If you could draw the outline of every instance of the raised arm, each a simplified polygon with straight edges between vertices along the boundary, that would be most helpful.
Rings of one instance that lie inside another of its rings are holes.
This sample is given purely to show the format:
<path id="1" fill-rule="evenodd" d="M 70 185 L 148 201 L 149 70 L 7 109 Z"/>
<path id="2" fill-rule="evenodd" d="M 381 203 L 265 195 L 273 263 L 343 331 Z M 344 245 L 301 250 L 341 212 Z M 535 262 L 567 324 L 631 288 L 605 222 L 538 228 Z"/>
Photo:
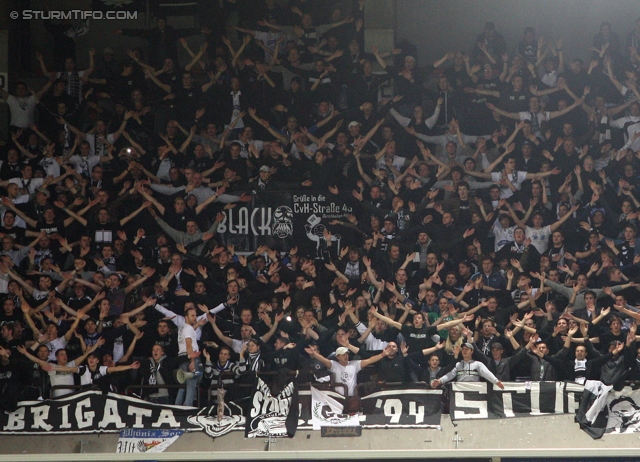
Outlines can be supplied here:
<path id="1" fill-rule="evenodd" d="M 519 113 L 515 112 L 508 112 L 501 109 L 494 105 L 494 104 L 488 102 L 486 103 L 485 103 L 488 109 L 496 111 L 499 114 L 506 117 L 517 120 L 521 119 Z"/>
<path id="2" fill-rule="evenodd" d="M 376 307 L 371 307 L 369 312 L 379 319 L 383 321 L 389 325 L 399 330 L 401 330 L 402 326 L 400 323 L 390 318 L 379 313 L 378 312 Z"/>
<path id="3" fill-rule="evenodd" d="M 315 352 L 312 348 L 308 347 L 309 348 L 305 348 L 305 352 L 312 358 L 317 360 L 324 365 L 327 369 L 331 369 L 332 365 L 332 361 L 327 359 L 319 353 Z"/>
<path id="4" fill-rule="evenodd" d="M 207 316 L 209 321 L 211 324 L 215 334 L 221 341 L 231 348 L 232 348 L 233 343 L 232 339 L 223 334 L 221 330 L 219 328 L 216 323 L 216 316 L 211 316 L 209 313 Z"/>

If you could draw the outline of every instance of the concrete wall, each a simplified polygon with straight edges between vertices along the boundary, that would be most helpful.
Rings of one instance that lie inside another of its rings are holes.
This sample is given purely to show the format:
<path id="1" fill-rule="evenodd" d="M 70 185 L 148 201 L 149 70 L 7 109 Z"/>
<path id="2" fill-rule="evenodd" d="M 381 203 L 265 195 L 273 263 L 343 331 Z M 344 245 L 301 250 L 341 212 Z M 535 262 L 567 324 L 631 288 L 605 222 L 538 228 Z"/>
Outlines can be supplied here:
<path id="1" fill-rule="evenodd" d="M 116 454 L 118 434 L 3 436 L 0 451 L 0 461 L 40 462 L 44 460 L 49 462 L 139 460 L 275 461 L 294 460 L 390 460 L 404 462 L 408 459 L 432 459 L 441 461 L 461 458 L 490 459 L 497 461 L 501 457 L 575 457 L 577 461 L 601 456 L 603 461 L 614 461 L 616 456 L 636 457 L 638 453 L 638 434 L 608 435 L 599 440 L 593 440 L 574 423 L 572 415 L 561 415 L 475 421 L 459 421 L 454 428 L 448 416 L 442 415 L 442 430 L 422 429 L 364 429 L 361 437 L 322 438 L 319 431 L 298 431 L 293 439 L 277 438 L 275 443 L 267 444 L 264 438 L 246 439 L 243 432 L 234 432 L 214 439 L 202 432 L 190 432 L 183 435 L 163 453 Z"/>
<path id="2" fill-rule="evenodd" d="M 640 17 L 640 2 L 636 0 L 537 0 L 533 1 L 519 0 L 401 0 L 396 3 L 396 40 L 408 39 L 418 46 L 420 62 L 432 61 L 440 58 L 448 51 L 461 49 L 468 53 L 486 21 L 495 21 L 496 29 L 505 37 L 510 53 L 521 38 L 525 27 L 532 26 L 544 37 L 563 38 L 567 59 L 578 57 L 586 59 L 591 55 L 587 50 L 602 21 L 609 21 L 624 42 L 627 33 L 633 29 L 636 19 Z"/>

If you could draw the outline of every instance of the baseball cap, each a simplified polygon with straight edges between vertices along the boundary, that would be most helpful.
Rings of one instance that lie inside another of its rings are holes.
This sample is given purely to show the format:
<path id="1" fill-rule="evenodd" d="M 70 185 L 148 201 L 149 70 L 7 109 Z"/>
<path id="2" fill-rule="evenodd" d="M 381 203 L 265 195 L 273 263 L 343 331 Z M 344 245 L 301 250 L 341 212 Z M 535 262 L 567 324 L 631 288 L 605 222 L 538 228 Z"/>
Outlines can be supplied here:
<path id="1" fill-rule="evenodd" d="M 261 169 L 258 171 L 263 172 L 270 172 L 270 170 L 269 166 L 265 165 L 263 165 L 263 166 L 259 168 Z"/>
<path id="2" fill-rule="evenodd" d="M 361 124 L 357 121 L 353 121 L 348 124 L 348 128 L 349 128 L 356 126 L 360 126 Z"/>
<path id="3" fill-rule="evenodd" d="M 498 342 L 493 342 L 495 343 L 491 344 L 491 349 L 497 348 L 498 349 L 503 350 L 503 348 L 502 344 Z"/>
<path id="4" fill-rule="evenodd" d="M 462 347 L 466 347 L 472 349 L 474 348 L 473 344 L 470 342 L 466 342 L 461 345 Z"/>
<path id="5" fill-rule="evenodd" d="M 340 347 L 336 349 L 335 354 L 336 356 L 339 355 L 347 354 L 349 352 L 348 348 L 344 347 Z"/>

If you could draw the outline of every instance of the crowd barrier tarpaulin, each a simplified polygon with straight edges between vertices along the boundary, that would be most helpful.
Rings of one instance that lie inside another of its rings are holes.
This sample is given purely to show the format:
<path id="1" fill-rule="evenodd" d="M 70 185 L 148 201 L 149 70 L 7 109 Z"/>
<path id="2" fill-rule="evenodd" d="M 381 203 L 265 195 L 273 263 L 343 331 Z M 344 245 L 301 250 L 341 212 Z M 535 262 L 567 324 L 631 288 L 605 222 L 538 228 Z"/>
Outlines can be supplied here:
<path id="1" fill-rule="evenodd" d="M 581 428 L 594 439 L 600 438 L 606 434 L 626 434 L 640 432 L 640 383 L 635 382 L 627 385 L 619 391 L 614 390 L 611 386 L 605 386 L 602 382 L 594 381 L 586 381 L 584 397 L 577 415 L 577 420 Z"/>
<path id="2" fill-rule="evenodd" d="M 385 390 L 373 393 L 362 398 L 362 406 L 364 417 L 363 425 L 369 428 L 440 428 L 442 404 L 442 390 L 420 389 L 407 388 L 401 389 Z"/>
<path id="3" fill-rule="evenodd" d="M 303 190 L 291 191 L 262 191 L 258 190 L 250 203 L 238 203 L 236 207 L 225 211 L 226 218 L 220 223 L 217 232 L 224 236 L 225 241 L 234 244 L 238 250 L 254 251 L 262 244 L 268 242 L 280 250 L 286 250 L 295 245 L 303 252 L 317 258 L 322 258 L 327 246 L 325 231 L 332 220 L 343 220 L 353 211 L 351 206 L 345 203 L 336 196 L 328 193 Z M 339 233 L 332 233 L 330 242 L 340 250 L 342 237 Z"/>
<path id="4" fill-rule="evenodd" d="M 274 415 L 287 411 L 284 426 L 287 437 L 296 426 L 301 430 L 313 430 L 311 390 L 287 390 L 280 400 L 277 395 L 268 401 L 265 389 L 258 387 L 262 393 L 250 397 L 248 410 L 233 402 L 225 402 L 223 406 L 213 405 L 199 409 L 192 407 L 156 404 L 132 397 L 110 393 L 104 394 L 98 391 L 85 391 L 53 400 L 21 402 L 15 412 L 6 412 L 0 416 L 0 434 L 39 434 L 117 433 L 127 429 L 140 430 L 179 430 L 188 432 L 202 431 L 215 438 L 232 431 L 247 431 L 247 420 L 255 422 L 250 431 L 263 430 L 272 419 L 261 425 L 268 418 L 283 417 Z M 406 389 L 380 391 L 362 398 L 363 413 L 356 417 L 363 428 L 437 428 L 440 424 L 442 390 L 415 389 L 408 386 Z M 327 394 L 343 406 L 345 397 L 332 391 Z M 327 427 L 331 425 L 330 413 L 324 412 Z M 250 409 L 255 409 L 253 417 Z"/>
<path id="5" fill-rule="evenodd" d="M 491 383 L 477 382 L 457 382 L 451 384 L 450 403 L 450 415 L 452 420 L 487 419 L 496 419 L 555 414 L 575 414 L 579 406 L 584 386 L 571 382 L 503 382 L 504 391 Z"/>
<path id="6" fill-rule="evenodd" d="M 344 407 L 344 398 L 335 392 L 322 390 L 311 387 L 311 415 L 313 430 L 320 430 L 324 427 L 347 427 L 360 426 L 360 422 L 358 416 L 343 413 Z"/>
<path id="7" fill-rule="evenodd" d="M 116 452 L 119 453 L 125 453 L 162 452 L 174 443 L 184 432 L 183 430 L 166 430 L 144 429 L 140 430 L 136 429 L 126 429 L 121 431 L 118 442 Z"/>
<path id="8" fill-rule="evenodd" d="M 245 437 L 251 438 L 264 437 L 294 437 L 298 426 L 299 407 L 298 402 L 298 391 L 294 380 L 290 381 L 275 397 L 270 387 L 258 376 L 254 386 L 249 415 L 246 420 Z"/>

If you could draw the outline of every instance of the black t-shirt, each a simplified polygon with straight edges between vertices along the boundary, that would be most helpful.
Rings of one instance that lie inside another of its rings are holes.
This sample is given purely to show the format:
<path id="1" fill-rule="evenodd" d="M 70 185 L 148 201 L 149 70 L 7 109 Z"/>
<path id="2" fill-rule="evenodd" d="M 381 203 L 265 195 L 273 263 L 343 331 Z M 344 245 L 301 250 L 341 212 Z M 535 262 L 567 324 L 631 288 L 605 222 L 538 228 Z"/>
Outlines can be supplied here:
<path id="1" fill-rule="evenodd" d="M 20 245 L 26 245 L 26 237 L 25 235 L 26 229 L 14 226 L 10 229 L 3 226 L 0 229 L 0 233 L 6 235 L 13 237 L 16 243 Z"/>
<path id="2" fill-rule="evenodd" d="M 439 331 L 436 327 L 423 325 L 420 329 L 412 326 L 403 325 L 401 331 L 406 343 L 409 348 L 409 352 L 412 353 L 418 351 L 434 346 L 434 342 L 430 338 Z"/>
<path id="3" fill-rule="evenodd" d="M 194 120 L 196 111 L 203 105 L 203 99 L 204 97 L 200 87 L 193 85 L 189 88 L 184 88 L 181 84 L 175 87 L 172 87 L 171 92 L 176 96 L 173 100 L 180 123 L 192 122 Z"/>
<path id="4" fill-rule="evenodd" d="M 105 224 L 97 223 L 89 224 L 89 229 L 95 246 L 97 250 L 100 250 L 104 244 L 109 243 L 109 244 L 113 243 L 117 236 L 117 230 L 121 228 L 117 223 L 110 222 Z"/>
<path id="5" fill-rule="evenodd" d="M 44 231 L 48 235 L 57 234 L 64 235 L 65 230 L 64 221 L 61 219 L 54 221 L 54 223 L 49 223 L 41 222 L 37 223 L 36 228 L 38 232 Z"/>
<path id="6" fill-rule="evenodd" d="M 530 94 L 524 90 L 516 91 L 512 88 L 501 92 L 501 100 L 499 106 L 506 111 L 511 112 L 521 112 L 529 110 L 529 100 Z"/>

